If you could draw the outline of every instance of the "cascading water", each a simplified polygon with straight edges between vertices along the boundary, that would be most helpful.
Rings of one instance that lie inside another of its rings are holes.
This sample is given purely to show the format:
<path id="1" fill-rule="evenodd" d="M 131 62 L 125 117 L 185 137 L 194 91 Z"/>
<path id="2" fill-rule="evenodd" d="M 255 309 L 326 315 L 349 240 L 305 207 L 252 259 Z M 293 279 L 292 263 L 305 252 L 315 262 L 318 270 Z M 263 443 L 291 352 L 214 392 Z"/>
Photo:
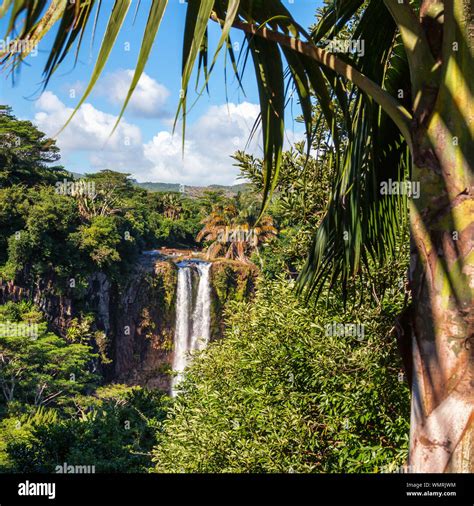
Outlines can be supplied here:
<path id="1" fill-rule="evenodd" d="M 183 262 L 178 265 L 178 277 L 175 332 L 174 339 L 174 347 L 173 370 L 178 373 L 172 380 L 171 391 L 172 397 L 177 394 L 176 386 L 180 381 L 184 370 L 188 363 L 190 352 L 194 350 L 203 350 L 209 342 L 210 334 L 210 308 L 211 304 L 210 275 L 211 264 L 200 262 Z M 199 282 L 195 304 L 193 310 L 192 291 L 192 269 L 191 265 L 195 265 L 199 275 Z"/>
<path id="2" fill-rule="evenodd" d="M 207 346 L 210 336 L 210 308 L 211 304 L 210 295 L 210 284 L 209 280 L 211 264 L 202 263 L 198 263 L 197 268 L 200 275 L 196 302 L 192 320 L 193 320 L 192 331 L 190 346 L 190 350 L 202 350 Z"/>
<path id="3" fill-rule="evenodd" d="M 175 386 L 180 381 L 182 373 L 186 365 L 186 361 L 188 349 L 192 297 L 192 287 L 191 268 L 188 266 L 180 266 L 178 272 L 176 315 L 174 345 L 173 370 L 177 372 L 177 376 L 173 377 L 171 391 L 173 396 L 175 393 Z"/>

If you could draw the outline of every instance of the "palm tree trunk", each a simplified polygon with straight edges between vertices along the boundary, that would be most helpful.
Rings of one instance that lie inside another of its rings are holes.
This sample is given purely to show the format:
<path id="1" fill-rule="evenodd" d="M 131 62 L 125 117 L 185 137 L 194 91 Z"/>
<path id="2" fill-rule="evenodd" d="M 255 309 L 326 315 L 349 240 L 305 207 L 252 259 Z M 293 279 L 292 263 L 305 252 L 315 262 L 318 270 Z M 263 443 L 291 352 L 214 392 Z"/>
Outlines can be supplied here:
<path id="1" fill-rule="evenodd" d="M 444 58 L 447 63 L 441 85 L 429 115 L 419 112 L 415 133 L 413 180 L 420 182 L 421 195 L 411 206 L 412 253 L 411 260 L 411 287 L 414 304 L 413 369 L 410 451 L 409 463 L 413 472 L 474 472 L 474 218 L 474 147 L 473 143 L 474 127 L 472 16 L 469 3 L 464 1 L 451 2 L 447 0 L 445 6 Z"/>
<path id="2" fill-rule="evenodd" d="M 472 224 L 467 224 L 461 229 L 453 231 L 455 239 L 449 230 L 440 230 L 434 223 L 431 230 L 425 230 L 419 215 L 412 210 L 412 240 L 416 245 L 412 252 L 411 267 L 412 280 L 411 285 L 414 302 L 413 371 L 410 448 L 410 471 L 415 472 L 474 472 L 474 347 L 472 297 L 470 293 L 473 285 L 472 263 L 474 230 Z M 457 206 L 459 211 L 473 204 L 471 194 L 459 200 Z M 454 209 L 446 212 L 446 214 L 456 213 Z"/>

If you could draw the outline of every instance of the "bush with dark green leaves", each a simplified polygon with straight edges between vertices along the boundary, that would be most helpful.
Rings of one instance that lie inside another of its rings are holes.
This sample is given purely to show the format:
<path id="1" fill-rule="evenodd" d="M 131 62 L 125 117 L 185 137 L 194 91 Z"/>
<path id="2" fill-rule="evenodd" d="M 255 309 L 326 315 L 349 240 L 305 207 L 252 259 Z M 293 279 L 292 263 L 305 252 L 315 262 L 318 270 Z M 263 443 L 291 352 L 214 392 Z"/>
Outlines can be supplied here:
<path id="1" fill-rule="evenodd" d="M 145 390 L 139 387 L 127 387 L 123 385 L 111 385 L 97 389 L 93 396 L 76 397 L 76 411 L 68 414 L 53 410 L 40 409 L 31 414 L 19 417 L 11 416 L 0 421 L 0 472 L 57 472 L 57 466 L 94 466 L 95 472 L 146 472 L 151 465 L 151 450 L 156 441 L 156 432 L 164 416 L 165 397 L 161 392 Z"/>
<path id="2" fill-rule="evenodd" d="M 99 376 L 90 371 L 98 356 L 91 351 L 92 336 L 89 331 L 89 319 L 73 324 L 66 340 L 48 331 L 42 315 L 32 303 L 24 301 L 20 303 L 11 302 L 0 306 L 0 472 L 55 472 L 56 467 L 65 464 L 75 466 L 94 466 L 97 472 L 145 472 L 151 465 L 151 450 L 156 441 L 156 434 L 164 417 L 167 396 L 160 392 L 114 384 L 98 387 Z"/>
<path id="3" fill-rule="evenodd" d="M 97 357 L 92 352 L 92 347 L 86 344 L 71 343 L 49 331 L 38 310 L 26 302 L 17 304 L 11 302 L 0 307 L 0 409 L 14 402 L 18 402 L 36 407 L 56 405 L 69 401 L 72 396 L 86 392 L 94 387 L 98 377 L 90 371 L 91 362 Z"/>

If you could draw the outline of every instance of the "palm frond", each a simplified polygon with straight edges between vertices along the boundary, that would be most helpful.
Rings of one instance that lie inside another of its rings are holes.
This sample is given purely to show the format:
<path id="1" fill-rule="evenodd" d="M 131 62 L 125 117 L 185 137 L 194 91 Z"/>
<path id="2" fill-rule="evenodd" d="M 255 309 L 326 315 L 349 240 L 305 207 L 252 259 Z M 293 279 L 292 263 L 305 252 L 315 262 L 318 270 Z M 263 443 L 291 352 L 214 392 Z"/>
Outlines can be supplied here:
<path id="1" fill-rule="evenodd" d="M 308 296 L 314 292 L 318 295 L 327 281 L 331 287 L 337 284 L 341 286 L 345 295 L 349 279 L 359 273 L 362 264 L 369 265 L 371 261 L 380 264 L 397 253 L 397 239 L 402 228 L 406 223 L 406 198 L 402 195 L 381 195 L 380 189 L 382 181 L 405 181 L 409 176 L 411 164 L 407 145 L 394 123 L 371 98 L 357 90 L 350 106 L 351 127 L 341 166 L 335 168 L 335 179 L 331 196 L 326 213 L 317 231 L 307 261 L 298 279 L 300 292 L 306 287 Z M 371 2 L 363 14 L 353 35 L 374 41 L 357 63 L 358 67 L 392 94 L 405 87 L 409 77 L 407 59 L 399 43 L 395 25 L 389 16 L 381 16 L 385 6 Z M 374 29 L 374 20 L 378 20 L 378 27 Z"/>
<path id="2" fill-rule="evenodd" d="M 159 29 L 167 4 L 167 0 L 156 0 L 152 2 L 139 54 L 137 63 L 133 77 L 123 105 L 114 128 L 115 131 L 120 121 L 144 70 L 146 64 L 149 58 L 153 44 Z"/>

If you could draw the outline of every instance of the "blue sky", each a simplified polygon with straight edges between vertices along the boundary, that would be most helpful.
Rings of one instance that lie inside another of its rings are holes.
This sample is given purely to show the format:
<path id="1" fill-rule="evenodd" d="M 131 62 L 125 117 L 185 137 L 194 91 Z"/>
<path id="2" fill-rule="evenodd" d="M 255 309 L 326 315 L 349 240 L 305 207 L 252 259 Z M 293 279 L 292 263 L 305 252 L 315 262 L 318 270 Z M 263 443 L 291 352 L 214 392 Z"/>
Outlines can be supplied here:
<path id="1" fill-rule="evenodd" d="M 210 84 L 210 93 L 202 96 L 189 113 L 184 159 L 181 151 L 182 141 L 180 132 L 171 133 L 181 85 L 181 49 L 186 7 L 180 0 L 171 0 L 144 75 L 119 127 L 113 137 L 109 138 L 134 68 L 148 13 L 149 0 L 143 0 L 133 24 L 137 0 L 134 0 L 116 45 L 96 89 L 89 97 L 71 124 L 58 136 L 57 141 L 62 153 L 62 162 L 68 170 L 84 173 L 107 168 L 131 173 L 139 181 L 174 182 L 193 185 L 232 184 L 238 174 L 230 156 L 234 151 L 245 147 L 249 132 L 258 113 L 258 98 L 251 61 L 244 76 L 245 96 L 237 85 L 229 67 L 228 75 L 228 105 L 225 96 L 223 54 L 216 65 Z M 0 103 L 11 105 L 17 116 L 32 121 L 50 136 L 56 134 L 81 96 L 92 70 L 108 16 L 109 10 L 102 8 L 96 39 L 91 48 L 91 33 L 86 34 L 76 66 L 73 55 L 67 58 L 52 79 L 44 93 L 42 86 L 42 72 L 54 34 L 47 36 L 40 44 L 37 55 L 29 57 L 14 85 L 4 72 L 0 77 Z M 299 23 L 306 27 L 314 21 L 314 13 L 320 2 L 315 0 L 286 0 L 286 4 Z M 302 136 L 301 126 L 293 121 L 290 107 L 287 114 L 287 138 L 289 143 Z M 219 26 L 210 24 L 210 48 L 214 48 L 220 35 Z M 259 156 L 261 141 L 259 135 L 248 149 Z M 233 42 L 242 43 L 242 33 L 233 31 Z M 0 34 L 6 33 L 6 19 L 0 21 Z M 296 100 L 292 112 L 299 112 Z M 111 1 L 105 0 L 104 6 Z"/>

